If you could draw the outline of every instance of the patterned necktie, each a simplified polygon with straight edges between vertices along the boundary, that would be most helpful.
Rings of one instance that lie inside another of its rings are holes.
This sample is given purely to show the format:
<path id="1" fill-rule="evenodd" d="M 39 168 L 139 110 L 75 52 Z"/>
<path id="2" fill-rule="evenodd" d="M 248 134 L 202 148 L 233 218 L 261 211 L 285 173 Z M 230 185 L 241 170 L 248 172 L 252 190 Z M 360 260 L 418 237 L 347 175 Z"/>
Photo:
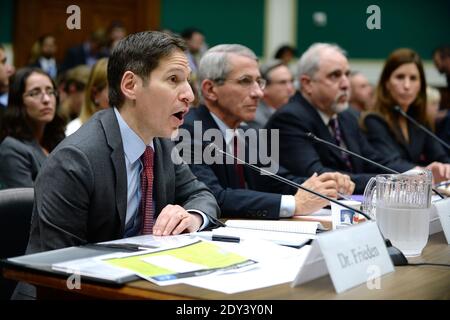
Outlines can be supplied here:
<path id="1" fill-rule="evenodd" d="M 336 118 L 331 118 L 329 121 L 329 125 L 331 128 L 333 132 L 335 140 L 337 145 L 343 147 L 342 141 L 342 137 L 340 129 L 339 124 Z M 352 172 L 352 166 L 348 154 L 344 152 L 341 152 L 341 156 L 350 172 Z"/>
<path id="2" fill-rule="evenodd" d="M 151 147 L 147 146 L 145 151 L 141 157 L 141 159 L 143 166 L 140 177 L 141 189 L 141 199 L 140 203 L 139 212 L 142 217 L 142 225 L 141 234 L 145 235 L 148 234 L 152 234 L 154 212 L 153 203 L 153 174 L 154 152 Z"/>
<path id="3" fill-rule="evenodd" d="M 236 160 L 235 159 L 234 164 L 236 175 L 238 179 L 239 188 L 244 189 L 245 189 L 245 180 L 243 164 Z M 237 135 L 233 135 L 233 155 L 237 158 L 239 158 L 239 152 L 238 146 L 242 144 L 238 143 L 238 139 Z"/>

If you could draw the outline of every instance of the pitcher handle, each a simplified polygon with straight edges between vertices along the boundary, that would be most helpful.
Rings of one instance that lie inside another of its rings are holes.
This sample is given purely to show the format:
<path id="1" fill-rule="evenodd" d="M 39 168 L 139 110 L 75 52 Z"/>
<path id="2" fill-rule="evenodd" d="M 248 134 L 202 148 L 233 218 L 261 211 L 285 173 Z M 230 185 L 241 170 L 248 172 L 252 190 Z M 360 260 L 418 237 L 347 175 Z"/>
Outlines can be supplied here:
<path id="1" fill-rule="evenodd" d="M 375 219 L 375 217 L 376 201 L 373 200 L 374 194 L 376 190 L 376 178 L 372 177 L 367 184 L 364 191 L 364 198 L 363 203 L 362 210 L 367 214 L 373 219 Z"/>

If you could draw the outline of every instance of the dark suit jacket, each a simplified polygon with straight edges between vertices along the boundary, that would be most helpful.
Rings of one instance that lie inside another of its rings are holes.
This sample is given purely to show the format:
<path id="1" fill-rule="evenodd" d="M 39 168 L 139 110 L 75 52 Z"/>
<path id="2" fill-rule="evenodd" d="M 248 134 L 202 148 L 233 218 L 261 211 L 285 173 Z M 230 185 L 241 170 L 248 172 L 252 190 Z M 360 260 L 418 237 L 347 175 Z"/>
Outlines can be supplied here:
<path id="1" fill-rule="evenodd" d="M 40 61 L 39 57 L 35 62 L 29 65 L 29 67 L 35 67 L 39 68 L 43 70 L 43 68 L 40 62 Z M 56 77 L 59 74 L 61 67 L 59 64 L 56 64 Z"/>
<path id="2" fill-rule="evenodd" d="M 448 114 L 438 123 L 436 123 L 436 134 L 443 140 L 448 144 L 450 144 L 450 113 L 446 113 Z M 447 150 L 447 153 L 450 157 L 450 150 Z"/>
<path id="3" fill-rule="evenodd" d="M 435 140 L 425 132 L 413 124 L 408 124 L 409 143 L 402 139 L 397 140 L 394 134 L 389 127 L 387 123 L 380 115 L 370 114 L 364 118 L 364 124 L 367 130 L 367 137 L 371 144 L 381 153 L 385 156 L 394 154 L 412 165 L 427 165 L 434 161 L 449 163 L 450 160 L 444 148 Z"/>
<path id="4" fill-rule="evenodd" d="M 125 158 L 120 130 L 113 108 L 111 108 L 97 113 L 78 131 L 61 142 L 48 158 L 37 178 L 35 188 L 35 200 L 30 237 L 27 253 L 42 251 L 83 244 L 123 238 L 127 205 L 127 176 L 125 164 Z M 175 165 L 171 158 L 173 144 L 170 140 L 155 138 L 154 142 L 155 152 L 154 177 L 154 199 L 156 203 L 155 213 L 157 216 L 167 204 L 177 204 L 187 209 L 197 209 L 213 217 L 218 217 L 219 211 L 216 200 L 204 184 L 198 181 L 186 164 Z"/>
<path id="5" fill-rule="evenodd" d="M 348 174 L 355 183 L 355 193 L 361 194 L 370 178 L 376 173 L 387 173 L 376 167 L 355 157 L 350 157 L 353 171 L 349 172 L 340 151 L 322 144 L 316 143 L 307 138 L 300 137 L 299 134 L 311 132 L 318 137 L 335 144 L 335 141 L 316 109 L 298 92 L 290 102 L 275 113 L 268 122 L 267 128 L 280 130 L 280 163 L 292 173 L 301 176 L 309 176 L 315 172 L 319 174 L 328 171 L 338 171 Z M 338 121 L 347 149 L 363 156 L 399 171 L 409 170 L 412 166 L 401 163 L 395 157 L 383 157 L 371 147 L 359 127 L 356 117 L 349 111 L 338 114 Z"/>
<path id="6" fill-rule="evenodd" d="M 19 140 L 9 136 L 0 143 L 0 189 L 24 187 L 32 187 L 40 169 L 47 157 L 39 145 L 36 141 Z"/>
<path id="7" fill-rule="evenodd" d="M 192 172 L 211 189 L 218 202 L 222 212 L 222 216 L 231 217 L 271 219 L 278 219 L 280 209 L 281 193 L 286 194 L 295 194 L 295 189 L 280 183 L 265 176 L 260 175 L 251 169 L 244 167 L 245 178 L 247 183 L 248 189 L 240 189 L 237 177 L 232 164 L 225 164 L 225 158 L 222 164 L 208 164 L 204 163 L 198 164 L 190 164 Z M 192 138 L 190 147 L 193 147 L 195 143 L 203 144 L 201 141 L 194 141 L 194 121 L 199 121 L 202 125 L 202 134 L 209 129 L 213 129 L 220 130 L 205 105 L 194 109 L 191 109 L 186 118 L 182 128 L 188 130 Z M 296 182 L 302 183 L 304 179 L 296 178 Z M 179 145 L 186 149 L 186 145 L 181 141 Z M 245 155 L 249 154 L 248 145 Z M 223 147 L 226 143 L 223 139 Z M 202 145 L 203 151 L 206 145 Z"/>
<path id="8" fill-rule="evenodd" d="M 64 60 L 61 66 L 61 70 L 58 71 L 60 72 L 64 72 L 79 65 L 82 65 L 87 63 L 87 57 L 88 59 L 86 52 L 84 48 L 84 43 L 81 44 L 70 48 L 69 48 L 66 53 Z M 98 59 L 109 56 L 108 55 L 106 51 L 101 50 L 96 56 L 97 60 Z"/>

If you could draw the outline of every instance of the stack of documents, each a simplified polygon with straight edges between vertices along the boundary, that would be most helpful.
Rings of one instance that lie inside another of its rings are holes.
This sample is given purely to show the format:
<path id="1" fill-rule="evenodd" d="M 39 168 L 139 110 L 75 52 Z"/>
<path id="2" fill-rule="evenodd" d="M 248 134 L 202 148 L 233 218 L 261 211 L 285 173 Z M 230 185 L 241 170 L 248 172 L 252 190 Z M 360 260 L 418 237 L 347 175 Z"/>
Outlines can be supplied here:
<path id="1" fill-rule="evenodd" d="M 310 249 L 309 245 L 304 246 L 299 250 L 259 239 L 240 239 L 239 243 L 206 240 L 190 234 L 176 236 L 158 237 L 150 235 L 117 240 L 109 242 L 61 249 L 8 259 L 9 263 L 33 269 L 60 274 L 72 274 L 81 276 L 81 278 L 111 284 L 121 284 L 143 278 L 160 285 L 182 283 L 227 293 L 233 293 L 265 287 L 293 281 Z M 286 233 L 299 236 L 302 234 Z M 283 232 L 272 232 L 283 234 Z"/>
<path id="2" fill-rule="evenodd" d="M 228 228 L 238 228 L 258 230 L 272 231 L 281 232 L 296 233 L 309 234 L 316 234 L 317 230 L 321 228 L 321 224 L 318 222 L 310 221 L 306 221 L 268 220 L 229 220 L 225 223 Z"/>
<path id="3" fill-rule="evenodd" d="M 254 268 L 240 272 L 230 272 L 217 274 L 213 274 L 200 277 L 187 278 L 183 280 L 183 283 L 211 290 L 222 292 L 229 294 L 251 290 L 292 282 L 295 278 L 305 261 L 308 254 L 311 249 L 310 245 L 303 246 L 300 250 L 275 244 L 267 241 L 255 239 L 248 239 L 240 242 L 241 243 L 217 242 L 224 248 L 247 257 L 258 262 Z"/>
<path id="4" fill-rule="evenodd" d="M 160 249 L 128 254 L 126 256 L 102 258 L 102 261 L 108 265 L 130 272 L 130 271 L 143 278 L 159 285 L 166 285 L 180 283 L 182 279 L 229 271 L 238 272 L 251 266 L 257 263 L 257 262 L 246 257 L 224 249 L 215 242 L 205 241 L 197 238 L 190 243 L 180 247 L 170 248 L 160 248 Z"/>
<path id="5" fill-rule="evenodd" d="M 241 239 L 259 239 L 269 241 L 281 245 L 299 248 L 310 242 L 311 239 L 315 239 L 317 230 L 321 228 L 321 224 L 317 222 L 293 221 L 254 220 L 229 220 L 225 223 L 227 227 L 222 227 L 212 230 L 212 234 L 218 236 L 227 236 L 238 237 Z"/>

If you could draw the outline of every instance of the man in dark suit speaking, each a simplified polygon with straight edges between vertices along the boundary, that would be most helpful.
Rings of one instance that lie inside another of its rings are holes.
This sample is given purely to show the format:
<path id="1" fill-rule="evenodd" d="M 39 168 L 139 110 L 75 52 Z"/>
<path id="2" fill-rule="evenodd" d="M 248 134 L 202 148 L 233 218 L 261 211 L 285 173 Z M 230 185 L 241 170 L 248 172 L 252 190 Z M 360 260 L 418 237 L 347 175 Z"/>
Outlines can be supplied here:
<path id="1" fill-rule="evenodd" d="M 114 50 L 108 64 L 109 100 L 112 108 L 99 112 L 74 134 L 67 138 L 53 151 L 40 171 L 35 187 L 35 201 L 28 253 L 109 240 L 142 234 L 169 235 L 195 231 L 207 227 L 220 214 L 215 198 L 203 183 L 199 182 L 186 164 L 176 164 L 171 160 L 172 142 L 168 139 L 180 126 L 191 102 L 194 98 L 188 79 L 190 72 L 183 40 L 160 32 L 142 32 L 129 36 L 121 41 Z"/>
<path id="2" fill-rule="evenodd" d="M 271 118 L 266 127 L 270 129 L 279 129 L 280 137 L 280 163 L 295 175 L 306 176 L 315 172 L 320 173 L 336 170 L 349 175 L 355 183 L 355 193 L 362 193 L 369 179 L 376 173 L 385 173 L 377 167 L 325 145 L 316 143 L 300 134 L 311 132 L 322 139 L 347 149 L 398 171 L 406 171 L 412 167 L 406 167 L 396 158 L 384 158 L 371 147 L 359 128 L 357 119 L 351 111 L 347 110 L 350 91 L 349 75 L 350 71 L 349 64 L 344 51 L 337 46 L 324 43 L 319 43 L 311 46 L 301 57 L 298 64 L 298 73 L 300 84 L 300 90 L 294 96 L 289 103 L 277 111 Z"/>

